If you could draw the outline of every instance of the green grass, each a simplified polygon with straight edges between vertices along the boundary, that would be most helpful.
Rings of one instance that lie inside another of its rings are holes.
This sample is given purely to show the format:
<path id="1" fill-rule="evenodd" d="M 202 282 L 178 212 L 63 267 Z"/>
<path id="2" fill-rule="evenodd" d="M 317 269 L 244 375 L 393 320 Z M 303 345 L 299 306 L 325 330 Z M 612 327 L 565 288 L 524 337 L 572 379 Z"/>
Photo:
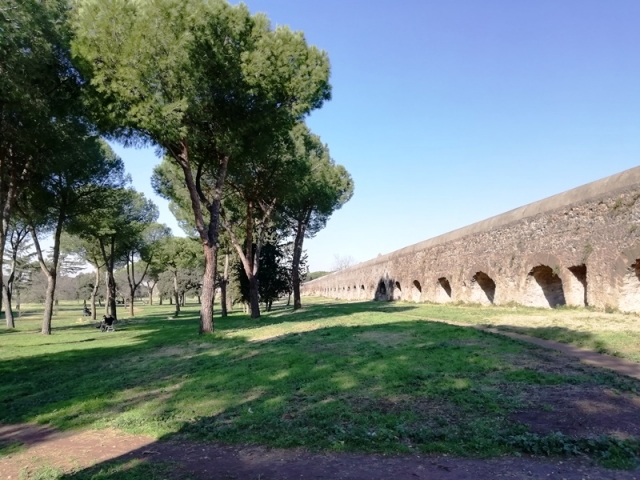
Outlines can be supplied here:
<path id="1" fill-rule="evenodd" d="M 517 305 L 484 307 L 476 305 L 461 304 L 453 305 L 431 304 L 406 304 L 415 306 L 408 314 L 416 317 L 437 319 L 468 324 L 493 326 L 506 331 L 511 331 L 549 340 L 570 344 L 606 354 L 628 359 L 640 363 L 640 319 L 637 314 L 605 313 L 586 308 L 562 307 L 553 310 L 527 307 Z"/>
<path id="2" fill-rule="evenodd" d="M 172 319 L 172 306 L 147 306 L 139 317 L 119 323 L 115 333 L 100 333 L 81 317 L 77 305 L 61 306 L 52 337 L 38 334 L 39 319 L 33 316 L 18 319 L 16 331 L 0 334 L 0 423 L 35 421 L 63 429 L 112 427 L 165 439 L 173 438 L 232 443 L 254 443 L 280 447 L 303 447 L 320 450 L 396 453 L 441 452 L 459 455 L 487 456 L 532 451 L 551 442 L 548 438 L 528 435 L 527 426 L 511 421 L 508 416 L 527 405 L 532 391 L 548 386 L 606 386 L 615 390 L 640 390 L 639 382 L 576 364 L 557 366 L 555 353 L 479 331 L 423 320 L 436 317 L 472 323 L 499 316 L 502 310 L 489 308 L 418 306 L 400 303 L 333 303 L 317 300 L 297 313 L 280 306 L 257 322 L 237 312 L 225 319 L 216 318 L 216 335 L 198 336 L 197 306 L 187 307 L 178 319 Z M 636 445 L 632 439 L 619 448 L 604 449 L 610 466 L 631 466 Z M 579 449 L 579 439 L 564 439 L 565 444 Z M 600 459 L 600 449 L 585 453 Z"/>

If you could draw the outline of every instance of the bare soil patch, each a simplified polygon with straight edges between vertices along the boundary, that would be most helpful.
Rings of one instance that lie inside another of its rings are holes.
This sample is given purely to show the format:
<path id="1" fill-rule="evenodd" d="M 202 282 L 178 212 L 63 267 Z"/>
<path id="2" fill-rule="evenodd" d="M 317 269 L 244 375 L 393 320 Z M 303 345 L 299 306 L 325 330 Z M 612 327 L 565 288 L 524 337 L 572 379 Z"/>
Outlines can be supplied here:
<path id="1" fill-rule="evenodd" d="M 566 435 L 589 436 L 611 435 L 621 439 L 640 437 L 640 396 L 630 393 L 616 392 L 598 387 L 573 387 L 564 385 L 556 386 L 537 387 L 527 392 L 530 407 L 512 415 L 511 419 L 528 425 L 533 432 L 541 434 L 560 432 Z"/>
<path id="2" fill-rule="evenodd" d="M 243 445 L 233 446 L 187 442 L 159 442 L 149 437 L 126 434 L 113 429 L 63 433 L 37 425 L 21 424 L 0 426 L 0 442 L 23 442 L 27 450 L 0 458 L 0 478 L 13 480 L 37 471 L 39 466 L 52 466 L 69 473 L 79 472 L 92 467 L 131 461 L 137 459 L 144 462 L 168 462 L 174 466 L 168 478 L 175 479 L 259 479 L 263 480 L 324 479 L 380 480 L 385 479 L 440 479 L 484 480 L 499 478 L 524 479 L 538 478 L 555 479 L 611 479 L 628 480 L 640 478 L 637 472 L 614 471 L 592 466 L 588 462 L 577 459 L 558 461 L 528 457 L 508 457 L 486 460 L 427 455 L 395 456 L 336 453 L 311 453 L 302 449 L 285 450 Z"/>

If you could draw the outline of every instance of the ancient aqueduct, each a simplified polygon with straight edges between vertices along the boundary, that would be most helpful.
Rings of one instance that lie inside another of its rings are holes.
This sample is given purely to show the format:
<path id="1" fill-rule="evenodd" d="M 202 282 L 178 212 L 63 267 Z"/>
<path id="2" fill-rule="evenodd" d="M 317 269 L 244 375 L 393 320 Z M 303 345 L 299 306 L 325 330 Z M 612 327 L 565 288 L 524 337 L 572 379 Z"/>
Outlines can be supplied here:
<path id="1" fill-rule="evenodd" d="M 352 300 L 401 300 L 419 302 L 470 302 L 484 304 L 504 304 L 512 302 L 523 305 L 552 308 L 560 305 L 593 306 L 599 309 L 614 308 L 627 312 L 640 312 L 640 166 L 528 205 L 382 256 L 304 284 L 302 294 Z"/>

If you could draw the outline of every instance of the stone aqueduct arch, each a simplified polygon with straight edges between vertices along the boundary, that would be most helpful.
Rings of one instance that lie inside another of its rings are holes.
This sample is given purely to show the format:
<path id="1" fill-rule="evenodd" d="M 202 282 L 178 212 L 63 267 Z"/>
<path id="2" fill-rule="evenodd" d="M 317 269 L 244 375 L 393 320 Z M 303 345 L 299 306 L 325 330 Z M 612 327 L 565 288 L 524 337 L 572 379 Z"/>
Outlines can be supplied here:
<path id="1" fill-rule="evenodd" d="M 514 303 L 544 308 L 554 308 L 563 305 L 618 309 L 625 312 L 640 312 L 640 167 L 629 170 L 402 249 L 302 285 L 303 294 L 355 300 L 395 300 L 444 303 L 460 301 L 488 305 Z"/>

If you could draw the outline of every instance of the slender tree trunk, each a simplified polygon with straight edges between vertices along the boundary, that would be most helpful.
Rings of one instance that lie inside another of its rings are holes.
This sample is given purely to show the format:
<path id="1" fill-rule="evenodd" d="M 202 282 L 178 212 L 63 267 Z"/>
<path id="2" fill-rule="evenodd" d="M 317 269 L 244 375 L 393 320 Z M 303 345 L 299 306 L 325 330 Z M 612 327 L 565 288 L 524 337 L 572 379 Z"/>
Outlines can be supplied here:
<path id="1" fill-rule="evenodd" d="M 110 254 L 106 255 L 103 242 L 100 239 L 100 244 L 105 264 L 106 270 L 107 296 L 105 304 L 105 309 L 107 310 L 107 314 L 117 320 L 117 306 L 116 295 L 117 287 L 114 275 L 115 251 L 115 235 L 112 235 L 110 242 Z"/>
<path id="2" fill-rule="evenodd" d="M 175 309 L 175 315 L 178 316 L 180 312 L 180 302 L 178 286 L 177 279 L 177 272 L 174 272 L 174 289 Z"/>
<path id="3" fill-rule="evenodd" d="M 17 250 L 20 241 L 18 239 L 18 245 L 12 245 L 12 256 L 11 267 L 5 287 L 3 289 L 3 296 L 2 298 L 4 305 L 5 314 L 7 319 L 7 323 L 15 324 L 15 317 L 12 308 L 12 295 L 17 265 Z M 0 302 L 0 308 L 2 303 Z"/>
<path id="4" fill-rule="evenodd" d="M 92 320 L 96 320 L 97 316 L 96 305 L 96 299 L 98 291 L 100 284 L 100 272 L 99 268 L 96 268 L 95 277 L 95 281 L 94 286 L 92 290 L 90 299 L 91 305 L 91 314 Z"/>
<path id="5" fill-rule="evenodd" d="M 12 209 L 15 197 L 15 177 L 12 176 L 8 188 L 2 211 L 2 215 L 0 233 L 0 288 L 4 289 L 4 279 L 3 266 L 4 254 L 9 226 L 11 218 Z M 15 323 L 13 315 L 6 315 L 6 326 L 11 329 L 15 328 Z M 0 312 L 2 308 L 2 302 L 4 295 L 0 296 Z"/>
<path id="6" fill-rule="evenodd" d="M 136 289 L 134 264 L 133 259 L 133 253 L 131 256 L 131 267 L 130 265 L 131 273 L 129 277 L 129 256 L 127 255 L 127 275 L 130 288 L 130 317 L 134 317 L 134 298 Z"/>
<path id="7" fill-rule="evenodd" d="M 190 197 L 196 228 L 202 241 L 205 258 L 205 271 L 202 284 L 202 303 L 200 313 L 200 334 L 214 332 L 213 317 L 213 305 L 215 294 L 215 283 L 221 200 L 227 172 L 229 157 L 219 154 L 217 159 L 219 163 L 215 187 L 212 202 L 207 202 L 200 184 L 202 172 L 202 164 L 198 165 L 197 174 L 195 180 L 189 156 L 187 141 L 183 139 L 179 145 L 172 145 L 169 150 L 183 171 L 186 186 Z M 209 213 L 208 225 L 205 225 L 201 201 L 203 201 Z"/>
<path id="8" fill-rule="evenodd" d="M 14 328 L 15 328 L 15 322 L 11 304 L 11 294 L 9 285 L 5 285 L 2 289 L 3 293 L 3 297 L 4 309 L 8 328 Z M 8 325 L 12 325 L 11 327 Z"/>
<path id="9" fill-rule="evenodd" d="M 159 296 L 159 305 L 161 305 L 162 307 L 163 303 L 163 296 L 161 293 Z"/>
<path id="10" fill-rule="evenodd" d="M 134 303 L 135 289 L 131 288 L 133 289 L 130 289 L 130 317 L 133 317 L 134 315 Z"/>
<path id="11" fill-rule="evenodd" d="M 47 288 L 46 293 L 42 328 L 41 333 L 47 335 L 51 335 L 51 327 L 53 311 L 55 291 L 57 278 L 55 273 L 47 273 Z"/>
<path id="12" fill-rule="evenodd" d="M 247 221 L 246 232 L 247 236 L 246 241 L 246 256 L 248 265 L 248 271 L 246 272 L 249 280 L 249 290 L 251 314 L 251 318 L 260 318 L 259 293 L 258 279 L 255 273 L 255 265 L 258 261 L 253 250 L 253 202 L 249 201 L 247 205 Z"/>
<path id="13" fill-rule="evenodd" d="M 244 269 L 249 281 L 249 299 L 251 311 L 251 318 L 260 318 L 259 295 L 259 281 L 258 276 L 260 261 L 259 261 L 265 226 L 275 206 L 275 200 L 270 206 L 266 207 L 262 206 L 262 224 L 256 240 L 256 245 L 255 252 L 253 246 L 254 229 L 253 213 L 254 203 L 248 200 L 247 205 L 246 230 L 246 238 L 245 249 L 244 252 L 234 234 L 233 229 L 227 227 L 227 231 L 234 247 L 238 253 Z"/>
<path id="14" fill-rule="evenodd" d="M 108 307 L 108 314 L 112 317 L 117 320 L 117 307 L 116 292 L 117 288 L 115 279 L 111 265 L 110 265 L 107 272 L 108 276 L 107 289 L 108 295 L 108 299 L 106 304 Z"/>
<path id="15" fill-rule="evenodd" d="M 213 308 L 215 297 L 215 282 L 217 254 L 216 247 L 212 247 L 208 245 L 203 246 L 205 258 L 205 271 L 203 277 L 203 282 L 201 296 L 201 318 L 200 333 L 212 333 L 214 328 L 213 323 Z"/>
<path id="16" fill-rule="evenodd" d="M 229 256 L 227 252 L 225 255 L 225 260 L 223 276 L 220 286 L 221 292 L 221 317 L 228 317 L 228 310 L 227 305 L 228 307 L 227 291 L 229 263 Z"/>
<path id="17" fill-rule="evenodd" d="M 256 319 L 260 317 L 259 294 L 259 287 L 258 280 L 257 276 L 252 274 L 249 280 L 250 305 L 251 313 L 251 317 Z"/>
<path id="18" fill-rule="evenodd" d="M 292 283 L 294 299 L 294 310 L 301 309 L 300 277 L 299 273 L 300 261 L 302 254 L 302 249 L 306 228 L 310 213 L 310 212 L 305 216 L 305 220 L 299 220 L 296 230 L 296 235 L 294 241 L 294 245 L 292 265 Z"/>
<path id="19" fill-rule="evenodd" d="M 153 305 L 153 292 L 155 288 L 156 283 L 150 284 L 152 283 L 148 282 L 147 286 L 149 290 L 149 305 Z"/>
<path id="20" fill-rule="evenodd" d="M 21 316 L 21 306 L 20 289 L 17 289 L 16 292 L 16 309 L 19 319 Z"/>
<path id="21" fill-rule="evenodd" d="M 57 280 L 57 269 L 59 261 L 60 247 L 60 240 L 62 231 L 62 227 L 65 217 L 65 211 L 61 208 L 59 212 L 56 227 L 54 233 L 54 242 L 53 247 L 52 262 L 50 268 L 46 265 L 40 244 L 36 234 L 35 227 L 31 224 L 31 234 L 38 259 L 41 269 L 47 278 L 47 288 L 46 293 L 42 327 L 41 333 L 47 335 L 51 335 L 51 327 L 54 303 L 57 305 L 55 298 L 55 291 Z"/>

